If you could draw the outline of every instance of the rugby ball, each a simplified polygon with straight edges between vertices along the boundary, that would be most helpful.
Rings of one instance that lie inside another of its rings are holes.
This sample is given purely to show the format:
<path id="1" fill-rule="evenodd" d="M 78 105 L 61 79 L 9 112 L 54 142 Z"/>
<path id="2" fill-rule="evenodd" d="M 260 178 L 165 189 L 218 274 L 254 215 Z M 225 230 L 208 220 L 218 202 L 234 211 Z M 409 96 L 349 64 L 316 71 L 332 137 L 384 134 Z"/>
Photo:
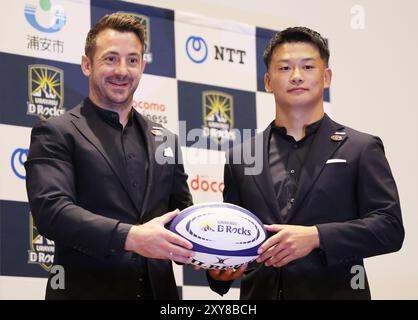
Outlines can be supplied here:
<path id="1" fill-rule="evenodd" d="M 169 230 L 183 237 L 192 243 L 195 254 L 191 263 L 206 269 L 213 269 L 224 270 L 228 268 L 237 268 L 243 264 L 248 263 L 254 260 L 258 257 L 257 250 L 261 244 L 265 241 L 267 233 L 262 222 L 253 214 L 247 210 L 239 206 L 227 203 L 217 202 L 194 205 L 189 207 L 181 211 L 172 221 L 169 227 Z"/>

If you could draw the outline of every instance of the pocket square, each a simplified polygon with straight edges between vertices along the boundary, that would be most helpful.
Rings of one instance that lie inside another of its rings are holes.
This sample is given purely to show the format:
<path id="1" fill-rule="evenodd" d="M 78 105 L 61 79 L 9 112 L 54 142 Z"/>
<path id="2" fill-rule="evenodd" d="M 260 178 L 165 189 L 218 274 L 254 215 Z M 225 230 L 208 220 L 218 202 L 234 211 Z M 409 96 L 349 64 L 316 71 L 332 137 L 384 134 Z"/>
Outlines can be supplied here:
<path id="1" fill-rule="evenodd" d="M 347 160 L 345 159 L 328 159 L 326 162 L 326 164 L 337 163 L 347 163 Z"/>
<path id="2" fill-rule="evenodd" d="M 174 157 L 174 155 L 172 149 L 169 147 L 168 147 L 164 149 L 163 155 L 166 157 Z"/>

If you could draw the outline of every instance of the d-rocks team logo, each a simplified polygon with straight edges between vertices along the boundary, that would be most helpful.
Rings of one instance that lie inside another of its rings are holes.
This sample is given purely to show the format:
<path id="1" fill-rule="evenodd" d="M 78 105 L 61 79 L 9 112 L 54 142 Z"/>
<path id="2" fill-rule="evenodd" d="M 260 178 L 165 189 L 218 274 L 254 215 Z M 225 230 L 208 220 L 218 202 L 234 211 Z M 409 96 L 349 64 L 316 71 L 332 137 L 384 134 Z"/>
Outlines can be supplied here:
<path id="1" fill-rule="evenodd" d="M 151 63 L 153 59 L 152 54 L 150 50 L 151 49 L 150 32 L 150 20 L 147 16 L 130 12 L 129 13 L 129 14 L 136 18 L 139 22 L 143 25 L 145 33 L 144 54 L 144 61 L 148 63 Z"/>
<path id="2" fill-rule="evenodd" d="M 28 22 L 31 26 L 39 31 L 46 33 L 54 33 L 59 31 L 63 28 L 66 23 L 66 15 L 64 9 L 60 6 L 52 6 L 51 0 L 39 0 L 39 7 L 34 4 L 26 4 L 24 9 L 25 17 Z"/>
<path id="3" fill-rule="evenodd" d="M 29 98 L 28 105 L 27 114 L 39 116 L 42 119 L 46 119 L 64 114 L 65 110 L 63 107 L 63 90 L 64 74 L 63 70 L 47 65 L 28 65 L 28 91 Z"/>
<path id="4" fill-rule="evenodd" d="M 217 143 L 222 144 L 226 141 L 235 140 L 235 132 L 231 130 L 234 124 L 233 103 L 233 97 L 230 95 L 222 92 L 214 91 L 205 91 L 202 93 L 203 103 L 203 136 L 210 137 Z"/>
<path id="5" fill-rule="evenodd" d="M 54 242 L 40 235 L 36 227 L 33 222 L 32 216 L 30 215 L 30 221 L 29 225 L 30 231 L 30 238 L 29 240 L 30 250 L 28 250 L 28 263 L 33 264 L 38 264 L 44 269 L 49 272 L 52 266 L 54 260 L 54 256 L 55 248 Z"/>

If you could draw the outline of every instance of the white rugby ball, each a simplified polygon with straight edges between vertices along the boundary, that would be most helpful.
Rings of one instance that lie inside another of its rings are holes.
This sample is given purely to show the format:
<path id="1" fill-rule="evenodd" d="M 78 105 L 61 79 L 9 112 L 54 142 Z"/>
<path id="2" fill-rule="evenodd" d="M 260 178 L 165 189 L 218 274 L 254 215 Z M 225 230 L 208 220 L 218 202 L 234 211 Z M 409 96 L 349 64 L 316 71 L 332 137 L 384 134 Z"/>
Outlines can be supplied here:
<path id="1" fill-rule="evenodd" d="M 253 261 L 258 257 L 257 250 L 261 244 L 265 241 L 267 235 L 263 223 L 253 214 L 247 210 L 239 206 L 233 204 L 218 202 L 206 203 L 191 206 L 181 211 L 172 221 L 169 227 L 171 231 L 180 235 L 192 243 L 195 254 L 192 263 L 206 269 L 214 269 L 223 270 L 231 267 L 236 269 L 243 264 Z"/>

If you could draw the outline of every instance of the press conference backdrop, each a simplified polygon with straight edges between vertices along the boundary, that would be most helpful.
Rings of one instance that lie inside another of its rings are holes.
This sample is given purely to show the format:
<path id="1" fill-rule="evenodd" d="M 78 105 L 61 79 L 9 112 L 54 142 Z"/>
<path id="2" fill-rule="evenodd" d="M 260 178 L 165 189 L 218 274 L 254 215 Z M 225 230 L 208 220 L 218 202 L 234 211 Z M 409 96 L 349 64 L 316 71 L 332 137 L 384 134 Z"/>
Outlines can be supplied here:
<path id="1" fill-rule="evenodd" d="M 88 81 L 81 73 L 80 61 L 86 35 L 91 26 L 106 14 L 117 11 L 127 12 L 137 16 L 146 29 L 145 73 L 134 97 L 134 107 L 145 116 L 179 134 L 191 191 L 195 202 L 222 201 L 223 150 L 228 144 L 240 140 L 244 129 L 262 130 L 274 119 L 274 98 L 264 90 L 263 77 L 265 70 L 262 60 L 262 52 L 266 43 L 275 31 L 294 22 L 291 14 L 282 13 L 282 19 L 269 27 L 230 20 L 213 15 L 197 14 L 175 8 L 167 9 L 161 1 L 132 2 L 100 0 L 18 0 L 8 2 L 7 13 L 0 22 L 1 37 L 0 48 L 0 153 L 0 299 L 43 299 L 47 274 L 53 262 L 54 242 L 39 235 L 31 219 L 25 188 L 25 172 L 23 164 L 27 157 L 31 127 L 43 117 L 48 118 L 60 115 L 79 103 L 88 93 Z M 206 287 L 205 273 L 174 265 L 179 293 L 183 299 L 220 299 Z M 333 90 L 324 93 L 327 113 L 334 114 Z M 236 299 L 239 294 L 237 285 L 223 298 Z M 194 143 L 193 137 L 208 143 Z M 194 137 L 195 128 L 204 129 Z M 149 6 L 156 3 L 161 7 Z M 324 36 L 329 37 L 325 29 Z M 332 39 L 328 39 L 332 48 Z"/>

